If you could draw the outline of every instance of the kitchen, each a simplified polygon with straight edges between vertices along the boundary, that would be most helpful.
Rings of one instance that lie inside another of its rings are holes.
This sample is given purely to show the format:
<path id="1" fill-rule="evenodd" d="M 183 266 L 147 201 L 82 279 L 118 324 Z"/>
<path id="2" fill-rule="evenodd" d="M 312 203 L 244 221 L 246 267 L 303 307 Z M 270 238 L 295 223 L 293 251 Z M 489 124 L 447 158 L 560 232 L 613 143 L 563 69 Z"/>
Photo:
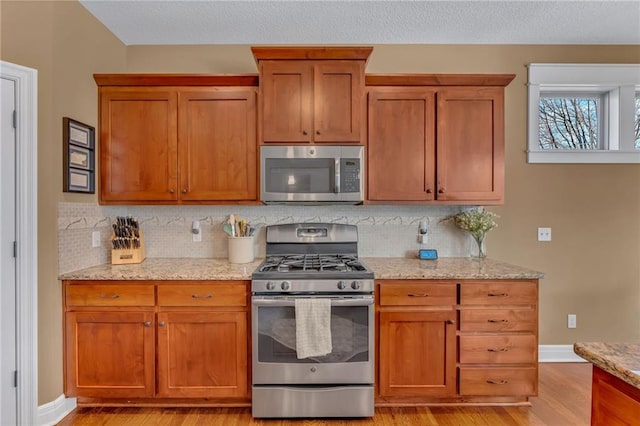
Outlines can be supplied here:
<path id="1" fill-rule="evenodd" d="M 100 249 L 90 249 L 92 228 L 105 217 L 130 214 L 149 219 L 145 226 L 149 258 L 181 256 L 187 247 L 194 257 L 226 257 L 224 233 L 217 226 L 230 212 L 266 224 L 311 220 L 318 216 L 322 221 L 346 217 L 349 223 L 359 222 L 361 257 L 388 257 L 415 251 L 417 223 L 424 217 L 430 218 L 429 242 L 445 257 L 468 252 L 470 241 L 453 229 L 440 224 L 438 219 L 452 213 L 454 207 L 370 206 L 315 209 L 309 207 L 203 206 L 130 207 L 97 206 L 97 196 L 61 193 L 61 116 L 70 116 L 97 126 L 97 89 L 92 74 L 110 72 L 145 73 L 256 73 L 256 66 L 248 46 L 124 46 L 77 3 L 25 4 L 2 3 L 3 59 L 38 68 L 40 77 L 39 264 L 39 405 L 55 401 L 62 393 L 62 303 L 57 274 L 108 261 Z M 516 79 L 505 89 L 505 164 L 506 178 L 505 205 L 490 208 L 500 215 L 499 225 L 487 239 L 489 257 L 545 272 L 540 288 L 540 343 L 552 351 L 581 340 L 637 341 L 637 317 L 638 247 L 638 195 L 631 183 L 638 182 L 637 165 L 531 165 L 525 163 L 526 62 L 593 62 L 638 63 L 637 50 L 632 46 L 521 46 L 425 45 L 405 46 L 377 45 L 367 65 L 367 73 L 392 73 L 405 72 L 516 73 Z M 555 232 L 551 243 L 538 243 L 535 233 L 539 226 L 551 226 Z M 190 229 L 192 220 L 201 220 L 203 243 L 192 243 Z M 579 326 L 574 330 L 566 328 L 566 313 L 577 313 Z M 58 246 L 69 247 L 69 254 L 58 259 Z M 258 240 L 256 257 L 263 256 L 264 240 Z M 55 52 L 55 59 L 42 53 L 42 49 Z"/>

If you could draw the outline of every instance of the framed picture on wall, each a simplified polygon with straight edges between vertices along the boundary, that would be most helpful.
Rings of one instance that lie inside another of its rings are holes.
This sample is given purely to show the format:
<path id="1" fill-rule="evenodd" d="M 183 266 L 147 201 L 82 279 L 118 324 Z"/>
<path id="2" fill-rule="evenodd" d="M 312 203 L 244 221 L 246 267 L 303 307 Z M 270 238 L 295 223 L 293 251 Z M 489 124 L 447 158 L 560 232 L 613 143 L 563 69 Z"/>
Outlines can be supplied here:
<path id="1" fill-rule="evenodd" d="M 67 117 L 63 117 L 63 192 L 70 192 L 94 193 L 95 173 L 95 128 Z"/>

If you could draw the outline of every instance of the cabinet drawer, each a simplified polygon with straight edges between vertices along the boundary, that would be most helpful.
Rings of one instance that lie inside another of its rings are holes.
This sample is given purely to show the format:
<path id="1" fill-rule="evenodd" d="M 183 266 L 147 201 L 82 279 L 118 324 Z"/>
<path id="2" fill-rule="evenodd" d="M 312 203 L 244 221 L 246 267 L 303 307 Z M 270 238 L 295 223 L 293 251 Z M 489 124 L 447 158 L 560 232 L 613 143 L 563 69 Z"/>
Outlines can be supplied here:
<path id="1" fill-rule="evenodd" d="M 231 283 L 219 282 L 221 283 L 201 284 L 174 284 L 164 285 L 160 284 L 158 287 L 158 306 L 246 306 L 247 302 L 247 288 L 245 284 Z"/>
<path id="2" fill-rule="evenodd" d="M 534 335 L 503 335 L 501 336 L 460 336 L 460 363 L 488 363 L 492 364 L 497 363 L 528 363 L 532 364 L 536 362 L 536 354 L 537 350 L 536 339 Z"/>
<path id="3" fill-rule="evenodd" d="M 460 330 L 471 332 L 490 332 L 513 331 L 527 331 L 534 332 L 537 328 L 537 311 L 533 309 L 460 309 Z"/>
<path id="4" fill-rule="evenodd" d="M 456 284 L 449 282 L 410 282 L 404 281 L 387 281 L 380 285 L 380 306 L 404 306 L 408 305 L 413 306 L 419 305 L 423 306 L 438 305 L 456 305 Z"/>
<path id="5" fill-rule="evenodd" d="M 477 368 L 473 367 L 460 367 L 459 395 L 469 396 L 473 395 L 482 396 L 529 396 L 537 394 L 537 371 L 535 367 L 516 368 L 490 367 Z"/>
<path id="6" fill-rule="evenodd" d="M 145 285 L 131 284 L 105 285 L 99 284 L 80 284 L 78 285 L 67 285 L 65 295 L 65 302 L 68 307 L 73 306 L 154 306 L 154 286 L 149 284 Z"/>
<path id="7" fill-rule="evenodd" d="M 536 304 L 537 300 L 537 285 L 533 282 L 505 281 L 499 282 L 477 283 L 462 283 L 460 294 L 460 305 L 502 305 L 525 304 Z"/>

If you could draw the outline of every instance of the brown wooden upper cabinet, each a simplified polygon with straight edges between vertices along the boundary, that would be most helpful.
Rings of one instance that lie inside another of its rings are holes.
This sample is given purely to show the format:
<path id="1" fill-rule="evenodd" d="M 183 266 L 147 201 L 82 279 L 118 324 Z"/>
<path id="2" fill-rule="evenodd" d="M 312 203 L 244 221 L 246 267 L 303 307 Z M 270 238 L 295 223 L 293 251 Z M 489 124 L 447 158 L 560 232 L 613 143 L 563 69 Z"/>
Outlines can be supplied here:
<path id="1" fill-rule="evenodd" d="M 311 144 L 316 143 L 365 143 L 362 139 L 364 118 L 364 67 L 372 48 L 368 47 L 337 47 L 333 48 L 307 47 L 253 47 L 252 51 L 258 63 L 260 77 L 261 143 Z"/>
<path id="2" fill-rule="evenodd" d="M 257 200 L 256 92 L 257 76 L 195 76 L 95 75 L 99 88 L 100 129 L 99 150 L 99 200 L 101 204 L 159 204 L 247 202 Z"/>
<path id="3" fill-rule="evenodd" d="M 398 76 L 367 75 L 368 99 L 368 202 L 406 202 L 410 203 L 441 202 L 448 204 L 500 204 L 504 202 L 504 87 L 513 79 L 514 75 L 420 75 Z"/>

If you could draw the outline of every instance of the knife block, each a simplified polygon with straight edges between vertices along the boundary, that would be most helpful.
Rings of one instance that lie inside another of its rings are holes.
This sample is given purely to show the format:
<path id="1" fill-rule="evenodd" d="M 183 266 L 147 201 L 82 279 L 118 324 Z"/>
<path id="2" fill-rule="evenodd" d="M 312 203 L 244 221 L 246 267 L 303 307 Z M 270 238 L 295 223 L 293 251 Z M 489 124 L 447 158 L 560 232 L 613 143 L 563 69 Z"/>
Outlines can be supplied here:
<path id="1" fill-rule="evenodd" d="M 141 263 L 146 258 L 145 245 L 142 230 L 139 231 L 140 246 L 139 248 L 125 249 L 119 249 L 111 248 L 111 264 L 115 265 L 124 264 L 134 264 Z M 112 233 L 111 242 L 115 238 L 115 234 Z"/>

